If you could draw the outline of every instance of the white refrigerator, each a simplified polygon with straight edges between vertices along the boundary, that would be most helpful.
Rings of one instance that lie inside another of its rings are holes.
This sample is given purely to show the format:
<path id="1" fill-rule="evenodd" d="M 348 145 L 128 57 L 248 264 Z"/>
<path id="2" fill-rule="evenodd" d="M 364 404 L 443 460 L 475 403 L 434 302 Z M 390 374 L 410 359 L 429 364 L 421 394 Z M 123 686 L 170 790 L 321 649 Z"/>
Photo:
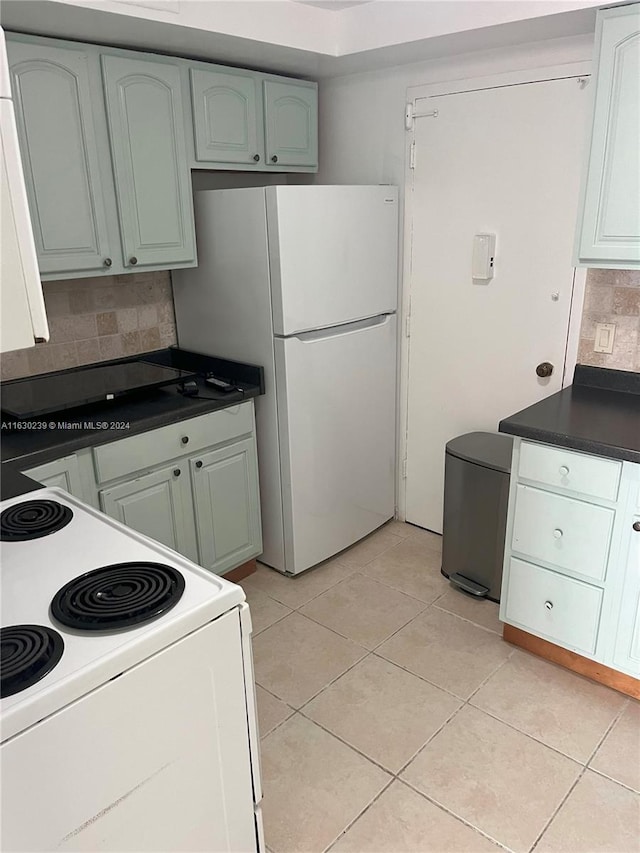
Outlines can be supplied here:
<path id="1" fill-rule="evenodd" d="M 179 347 L 264 366 L 266 393 L 255 400 L 264 549 L 260 561 L 283 572 L 297 574 L 339 553 L 393 517 L 395 508 L 396 408 L 396 325 L 398 218 L 397 188 L 388 186 L 275 186 L 258 188 L 203 191 L 194 194 L 199 266 L 172 273 Z"/>

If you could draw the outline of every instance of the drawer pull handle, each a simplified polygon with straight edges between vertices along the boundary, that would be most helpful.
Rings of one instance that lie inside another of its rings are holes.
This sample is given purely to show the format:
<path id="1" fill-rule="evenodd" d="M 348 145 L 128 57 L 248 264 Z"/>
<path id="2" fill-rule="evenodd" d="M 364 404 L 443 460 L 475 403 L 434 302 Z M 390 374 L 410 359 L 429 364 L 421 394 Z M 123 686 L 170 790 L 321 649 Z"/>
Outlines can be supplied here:
<path id="1" fill-rule="evenodd" d="M 640 521 L 637 521 L 633 523 L 632 527 L 635 532 L 640 532 Z"/>
<path id="2" fill-rule="evenodd" d="M 555 539 L 559 539 L 563 537 L 563 532 L 561 529 L 557 528 L 553 530 L 553 535 Z"/>
<path id="3" fill-rule="evenodd" d="M 566 477 L 569 473 L 569 469 L 568 466 L 563 465 L 559 467 L 559 472 L 562 477 Z"/>
<path id="4" fill-rule="evenodd" d="M 185 436 L 181 437 L 181 442 L 184 446 L 185 445 L 189 443 L 189 438 L 188 436 Z"/>
<path id="5" fill-rule="evenodd" d="M 173 474 L 175 477 L 179 477 L 181 474 L 181 469 L 177 468 L 173 470 Z"/>
<path id="6" fill-rule="evenodd" d="M 199 469 L 203 467 L 203 462 L 200 460 L 199 460 L 195 462 L 195 467 Z"/>
<path id="7" fill-rule="evenodd" d="M 544 605 L 547 610 L 552 610 L 553 608 L 553 604 L 551 601 L 547 600 Z"/>

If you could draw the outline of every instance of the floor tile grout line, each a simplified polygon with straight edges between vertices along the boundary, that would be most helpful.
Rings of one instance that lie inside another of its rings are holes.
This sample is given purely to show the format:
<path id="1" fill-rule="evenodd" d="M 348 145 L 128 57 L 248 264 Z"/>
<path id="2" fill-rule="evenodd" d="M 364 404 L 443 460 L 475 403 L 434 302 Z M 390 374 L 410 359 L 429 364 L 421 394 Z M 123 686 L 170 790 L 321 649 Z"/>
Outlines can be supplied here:
<path id="1" fill-rule="evenodd" d="M 343 737 L 330 729 L 320 722 L 310 717 L 301 710 L 298 712 L 303 718 L 317 726 L 325 732 L 333 737 L 366 760 L 371 763 L 391 777 L 396 778 L 396 773 L 383 765 L 376 759 L 365 753 L 358 747 L 349 742 Z"/>
<path id="2" fill-rule="evenodd" d="M 486 709 L 467 702 L 470 708 L 485 714 L 494 720 L 523 735 L 529 739 L 543 746 L 561 756 L 573 762 L 584 769 L 587 765 L 583 761 L 574 757 L 538 738 L 530 733 L 518 728 L 515 724 L 509 722 L 499 717 L 494 713 Z"/>
<path id="3" fill-rule="evenodd" d="M 366 653 L 352 664 L 346 669 L 334 678 L 315 693 L 308 699 L 298 708 L 293 709 L 299 712 L 303 710 L 306 706 L 339 680 L 367 658 L 371 653 L 370 651 L 363 649 Z"/>
<path id="4" fill-rule="evenodd" d="M 399 627 L 394 632 L 383 639 L 377 645 L 372 648 L 365 647 L 362 643 L 337 631 L 336 629 L 321 622 L 316 618 L 298 610 L 296 611 L 299 615 L 332 632 L 340 637 L 367 649 L 367 652 L 371 653 L 401 630 L 406 627 L 415 619 L 425 612 L 430 605 L 424 605 L 422 609 Z M 417 599 L 412 599 L 420 603 L 425 604 Z"/>
<path id="5" fill-rule="evenodd" d="M 290 615 L 294 611 L 290 609 L 290 612 L 283 615 L 279 617 L 273 622 L 258 631 L 252 631 L 252 637 L 257 637 L 265 631 L 277 624 Z M 248 606 L 251 607 L 251 606 L 247 599 Z"/>
<path id="6" fill-rule="evenodd" d="M 586 766 L 581 766 L 580 772 L 559 804 L 543 827 L 543 828 L 536 838 L 533 844 L 529 849 L 529 853 L 533 853 L 546 832 L 552 824 L 558 814 L 584 775 L 587 769 Z"/>
<path id="7" fill-rule="evenodd" d="M 499 717 L 494 713 L 486 709 L 472 703 L 472 701 L 478 693 L 487 683 L 494 676 L 511 660 L 513 653 L 518 650 L 514 648 L 512 654 L 491 673 L 475 691 L 465 700 L 465 704 L 472 708 L 485 714 L 498 722 L 527 737 L 535 742 L 572 761 L 580 766 L 586 768 L 589 762 L 583 762 L 553 746 L 537 738 L 533 735 L 519 728 L 514 724 L 507 721 Z M 614 718 L 596 747 L 596 751 L 613 726 L 621 716 L 622 711 L 619 711 Z M 589 760 L 593 759 L 594 752 Z"/>
<path id="8" fill-rule="evenodd" d="M 546 824 L 528 853 L 532 853 L 565 804 L 580 781 L 590 769 L 589 764 L 619 720 L 628 706 L 628 702 L 625 702 L 605 731 L 586 763 L 582 765 L 582 769 L 576 780 L 558 806 L 549 820 Z"/>
<path id="9" fill-rule="evenodd" d="M 640 789 L 636 789 L 627 784 L 620 781 L 614 778 L 603 772 L 591 767 L 587 766 L 586 769 L 595 774 L 623 788 L 636 795 L 640 796 Z"/>
<path id="10" fill-rule="evenodd" d="M 432 606 L 436 607 L 437 609 L 456 617 L 470 624 L 480 628 L 494 635 L 502 637 L 502 634 L 498 631 L 493 630 L 470 619 L 438 605 L 437 602 L 447 593 L 445 593 L 433 602 L 432 601 Z"/>
<path id="11" fill-rule="evenodd" d="M 356 816 L 331 842 L 328 846 L 324 848 L 323 853 L 330 853 L 330 851 L 338 842 L 351 828 L 380 798 L 389 787 L 397 780 L 393 776 L 378 793 Z"/>
<path id="12" fill-rule="evenodd" d="M 407 673 L 414 676 L 427 684 L 440 690 L 463 704 L 467 703 L 465 699 L 454 693 L 449 689 L 442 687 L 442 686 L 411 670 L 401 664 L 386 657 L 377 650 L 374 650 L 370 653 L 390 664 L 397 667 Z"/>
<path id="13" fill-rule="evenodd" d="M 297 710 L 283 699 L 276 694 L 270 689 L 260 684 L 256 681 L 254 675 L 254 681 L 256 685 L 266 692 L 275 699 L 284 704 L 288 707 L 293 711 Z"/>
<path id="14" fill-rule="evenodd" d="M 622 704 L 620 709 L 610 724 L 605 731 L 601 738 L 585 763 L 585 766 L 589 767 L 591 762 L 594 758 L 606 739 L 616 726 L 628 707 L 629 707 L 628 702 Z"/>
<path id="15" fill-rule="evenodd" d="M 399 782 L 405 785 L 418 795 L 432 804 L 461 823 L 498 846 L 509 853 L 514 853 L 513 848 L 509 847 L 470 822 L 445 806 L 445 805 L 419 789 L 410 782 L 405 779 L 398 779 Z"/>
<path id="16" fill-rule="evenodd" d="M 463 701 L 462 704 L 452 712 L 449 716 L 438 728 L 405 763 L 397 772 L 395 775 L 399 780 L 404 781 L 401 776 L 421 752 L 429 746 L 429 745 L 460 712 L 465 705 Z"/>

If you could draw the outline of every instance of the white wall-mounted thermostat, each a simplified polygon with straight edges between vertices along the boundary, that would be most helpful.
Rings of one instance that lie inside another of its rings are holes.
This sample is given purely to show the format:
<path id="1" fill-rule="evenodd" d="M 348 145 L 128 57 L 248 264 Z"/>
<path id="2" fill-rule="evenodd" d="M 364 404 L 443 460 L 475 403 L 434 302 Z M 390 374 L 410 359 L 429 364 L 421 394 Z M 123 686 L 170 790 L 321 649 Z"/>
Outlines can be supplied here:
<path id="1" fill-rule="evenodd" d="M 474 281 L 488 281 L 492 279 L 494 274 L 495 242 L 496 240 L 496 235 L 491 233 L 479 233 L 474 236 L 473 243 L 472 266 L 472 277 Z"/>

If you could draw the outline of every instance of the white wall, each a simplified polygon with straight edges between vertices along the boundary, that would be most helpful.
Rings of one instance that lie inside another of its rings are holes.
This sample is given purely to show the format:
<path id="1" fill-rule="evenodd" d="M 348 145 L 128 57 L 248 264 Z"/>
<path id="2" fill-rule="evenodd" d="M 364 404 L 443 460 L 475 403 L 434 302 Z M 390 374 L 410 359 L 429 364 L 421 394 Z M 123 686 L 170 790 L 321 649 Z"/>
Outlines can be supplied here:
<path id="1" fill-rule="evenodd" d="M 549 66 L 592 59 L 593 35 L 551 40 L 510 49 L 468 54 L 447 59 L 401 66 L 381 71 L 350 75 L 321 81 L 319 91 L 320 170 L 317 183 L 392 183 L 402 187 L 404 180 L 405 141 L 404 114 L 408 87 L 438 82 L 484 76 L 508 71 Z"/>

